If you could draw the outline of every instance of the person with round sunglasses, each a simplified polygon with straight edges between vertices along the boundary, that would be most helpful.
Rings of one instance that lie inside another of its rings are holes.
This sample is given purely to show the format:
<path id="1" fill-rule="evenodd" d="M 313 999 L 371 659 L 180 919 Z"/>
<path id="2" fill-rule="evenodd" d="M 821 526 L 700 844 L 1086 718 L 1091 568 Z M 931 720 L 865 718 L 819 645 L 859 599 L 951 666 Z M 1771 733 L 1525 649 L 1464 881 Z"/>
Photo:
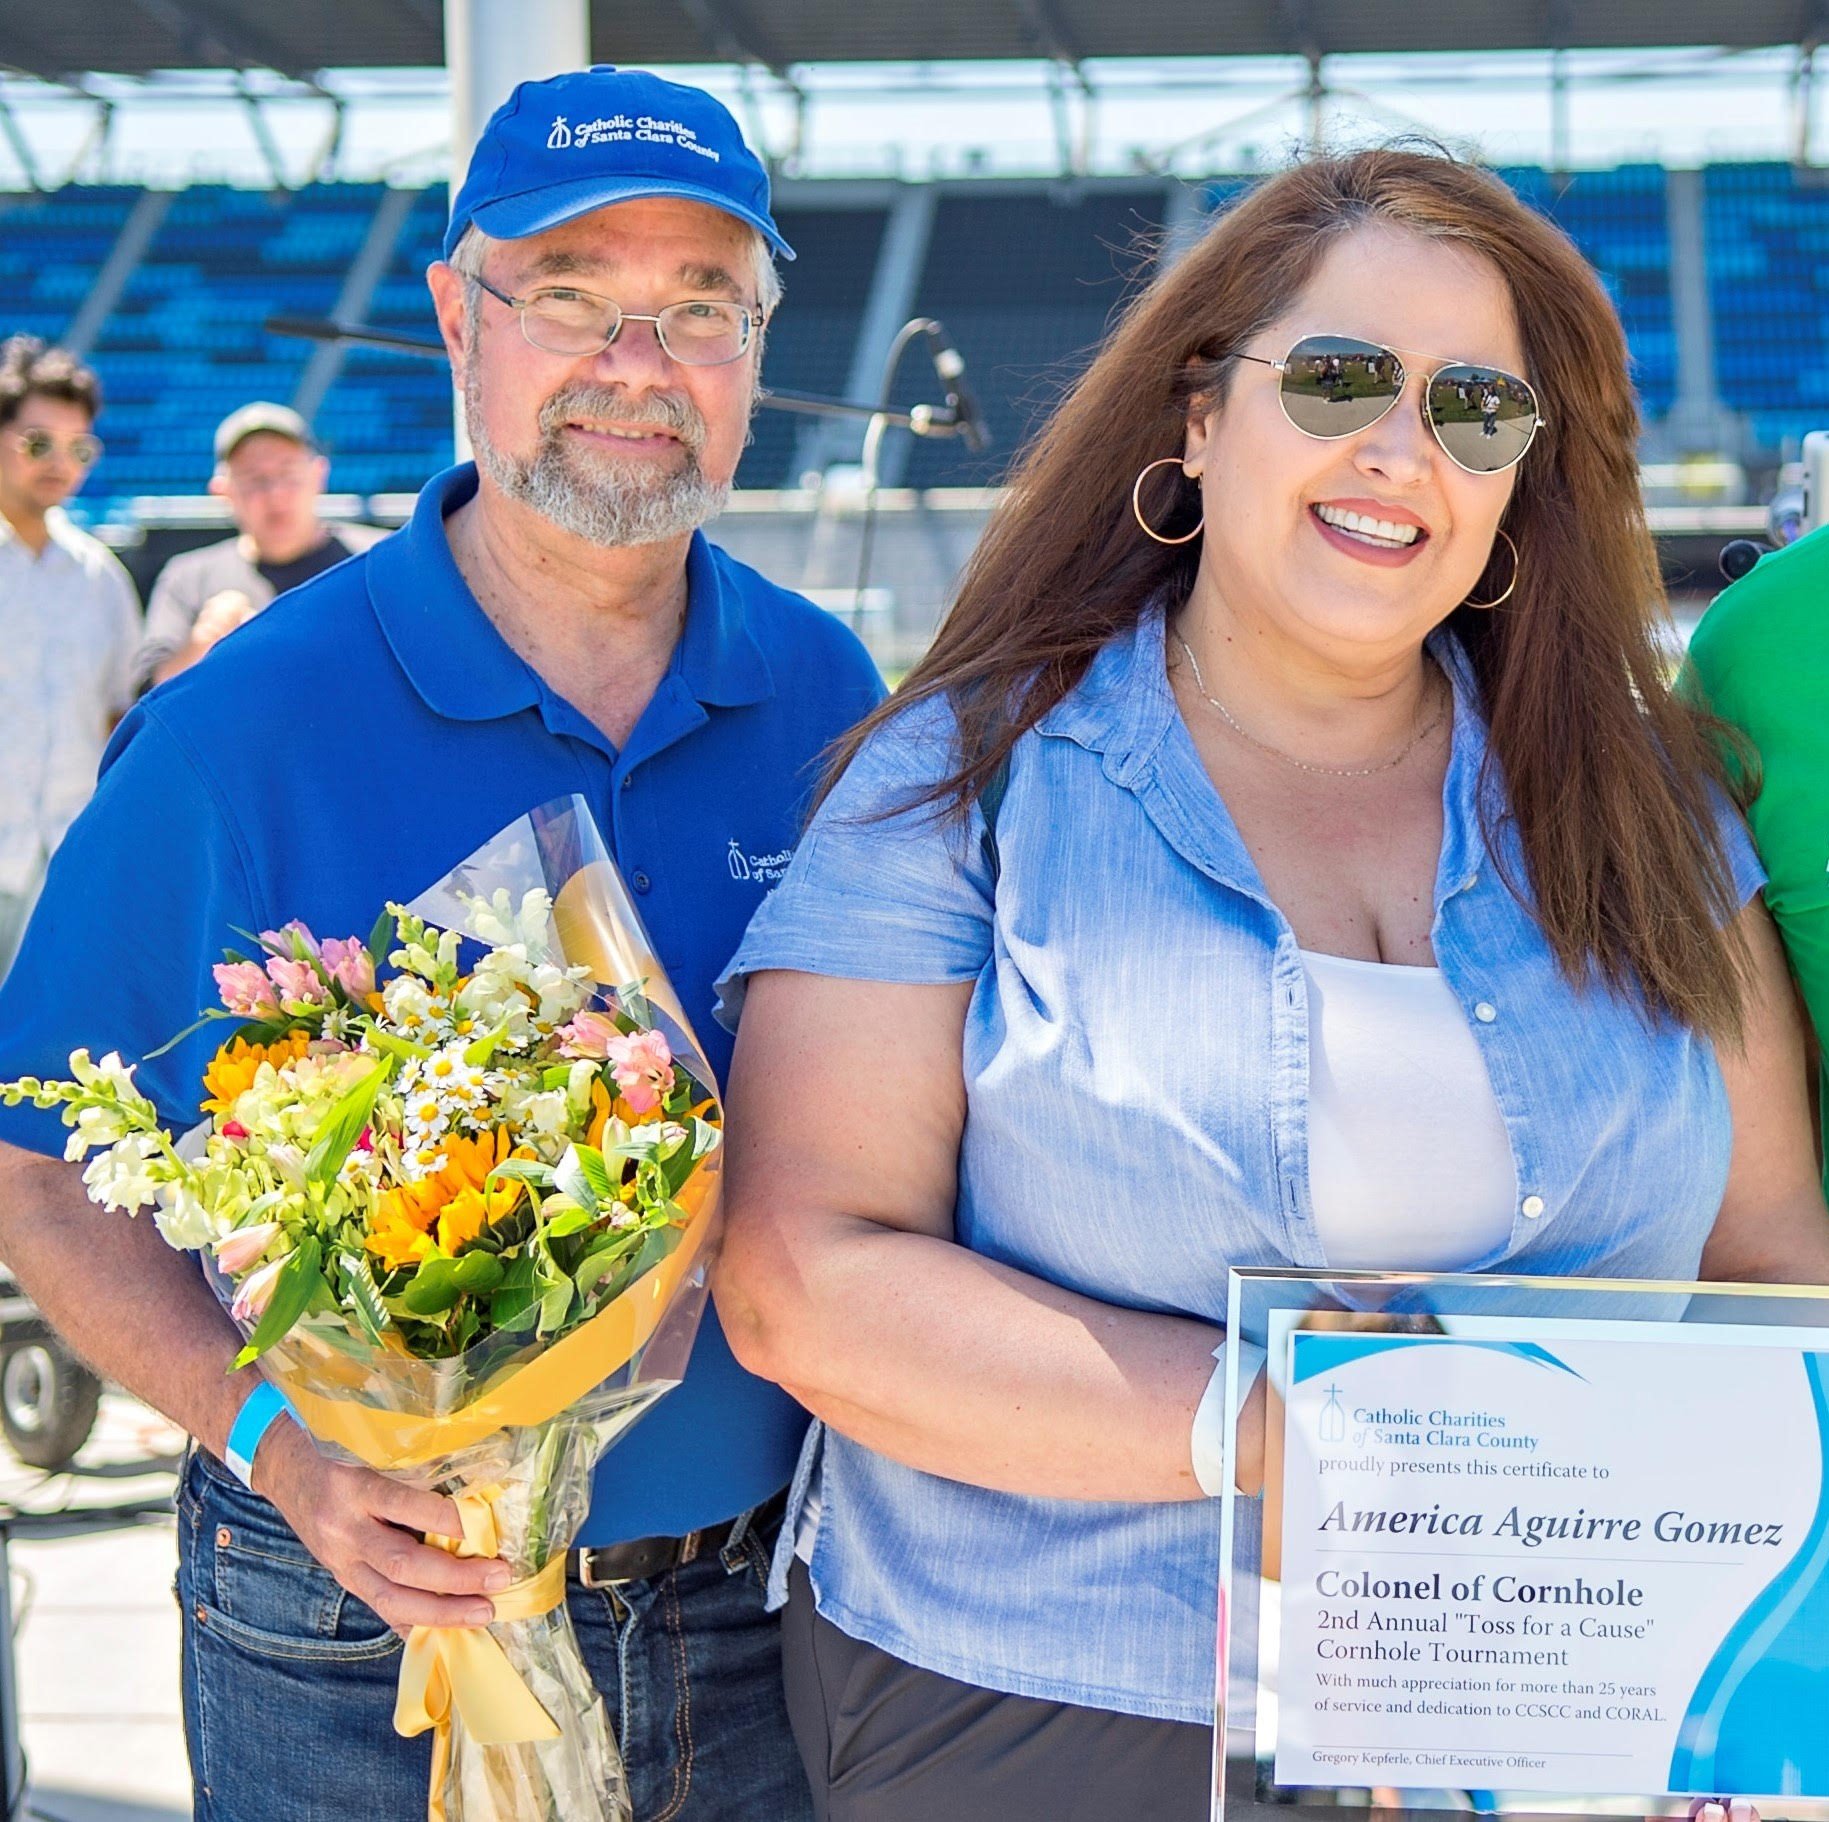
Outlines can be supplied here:
<path id="1" fill-rule="evenodd" d="M 68 352 L 22 334 L 0 345 L 0 980 L 10 967 L 52 854 L 92 792 L 107 734 L 131 702 L 133 657 L 140 633 L 140 600 L 127 571 L 105 546 L 73 524 L 63 508 L 99 460 L 102 446 L 93 429 L 102 397 L 95 374 Z"/>
<path id="2" fill-rule="evenodd" d="M 1675 1279 L 1829 1279 L 1829 1228 L 1802 1098 L 1799 1030 L 1749 847 L 1702 725 L 1672 696 L 1657 635 L 1664 603 L 1637 485 L 1637 416 L 1618 316 L 1572 242 L 1485 171 L 1423 150 L 1376 149 L 1304 162 L 1260 184 L 1139 295 L 1017 467 L 934 645 L 894 698 L 842 744 L 807 835 L 721 983 L 725 1021 L 741 1019 L 730 1081 L 729 1226 L 716 1294 L 736 1354 L 815 1412 L 775 1564 L 790 1711 L 824 1822 L 1205 1816 L 1210 1788 L 1221 1491 L 1262 1478 L 1261 1336 L 1226 1336 L 1227 1267 L 1406 1268 Z M 1223 1457 L 1225 1354 L 1240 1349 L 1240 1457 Z"/>

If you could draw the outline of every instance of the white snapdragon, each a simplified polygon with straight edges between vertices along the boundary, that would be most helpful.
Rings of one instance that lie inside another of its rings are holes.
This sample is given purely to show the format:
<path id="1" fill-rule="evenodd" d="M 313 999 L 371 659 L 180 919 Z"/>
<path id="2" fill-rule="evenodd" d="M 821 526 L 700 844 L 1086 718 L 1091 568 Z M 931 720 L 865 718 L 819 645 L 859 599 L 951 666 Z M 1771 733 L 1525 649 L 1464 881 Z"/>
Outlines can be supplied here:
<path id="1" fill-rule="evenodd" d="M 419 1039 L 443 1029 L 449 1014 L 449 1004 L 443 997 L 432 992 L 422 981 L 412 974 L 399 974 L 389 980 L 383 990 L 383 1014 L 387 1023 L 411 1038 Z"/>
<path id="2" fill-rule="evenodd" d="M 160 1187 L 154 1209 L 154 1218 L 159 1231 L 168 1244 L 177 1249 L 201 1248 L 216 1237 L 217 1225 L 208 1206 L 189 1179 L 179 1178 Z"/>
<path id="3" fill-rule="evenodd" d="M 75 1161 L 98 1147 L 114 1145 L 128 1135 L 131 1129 L 125 1114 L 116 1106 L 84 1106 L 78 1113 L 69 1137 L 66 1141 L 63 1156 L 68 1161 Z"/>
<path id="4" fill-rule="evenodd" d="M 92 1159 L 82 1174 L 90 1199 L 106 1207 L 130 1213 L 155 1204 L 161 1186 L 151 1167 L 163 1157 L 157 1136 L 134 1131 Z"/>

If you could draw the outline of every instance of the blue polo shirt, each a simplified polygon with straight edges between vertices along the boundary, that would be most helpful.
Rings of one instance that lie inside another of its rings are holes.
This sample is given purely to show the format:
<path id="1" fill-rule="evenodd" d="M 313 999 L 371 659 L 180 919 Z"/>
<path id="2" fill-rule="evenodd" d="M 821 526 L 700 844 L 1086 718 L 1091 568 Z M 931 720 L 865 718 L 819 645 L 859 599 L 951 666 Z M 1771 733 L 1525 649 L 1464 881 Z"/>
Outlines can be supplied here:
<path id="1" fill-rule="evenodd" d="M 443 520 L 477 488 L 468 464 L 433 479 L 407 528 L 281 599 L 199 664 L 140 702 L 115 732 L 94 798 L 59 849 L 17 962 L 0 994 L 0 1077 L 63 1074 L 73 1047 L 143 1059 L 216 1000 L 210 969 L 236 935 L 300 918 L 320 934 L 366 933 L 384 900 L 410 900 L 529 808 L 574 792 L 590 803 L 714 1071 L 724 1077 L 731 1043 L 712 1015 L 713 985 L 794 846 L 824 748 L 880 700 L 883 686 L 861 643 L 833 618 L 694 536 L 688 558 L 688 613 L 670 668 L 622 751 L 513 652 L 469 592 L 449 550 Z M 706 1527 L 767 1498 L 790 1479 L 806 1417 L 779 1389 L 742 1371 L 708 1308 L 686 1379 L 605 1458 L 582 1541 L 598 1544 Z M 138 1073 L 170 1128 L 196 1122 L 202 1072 L 220 1033 L 202 1031 Z M 0 1108 L 0 1140 L 58 1154 L 66 1135 L 55 1114 Z"/>

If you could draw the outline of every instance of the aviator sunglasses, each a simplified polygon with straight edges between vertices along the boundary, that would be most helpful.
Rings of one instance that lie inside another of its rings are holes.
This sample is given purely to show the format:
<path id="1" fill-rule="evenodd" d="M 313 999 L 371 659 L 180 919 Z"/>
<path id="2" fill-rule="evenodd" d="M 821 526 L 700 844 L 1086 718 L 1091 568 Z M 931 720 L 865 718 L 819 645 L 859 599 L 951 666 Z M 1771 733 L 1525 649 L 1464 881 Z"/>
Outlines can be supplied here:
<path id="1" fill-rule="evenodd" d="M 1299 340 L 1281 360 L 1237 352 L 1235 357 L 1270 367 L 1280 376 L 1280 407 L 1294 428 L 1319 440 L 1356 435 L 1384 417 L 1401 396 L 1408 376 L 1397 352 L 1372 342 L 1339 335 L 1310 335 Z M 1442 365 L 1429 374 L 1424 391 L 1423 415 L 1442 451 L 1460 468 L 1474 474 L 1498 474 L 1520 462 L 1543 423 L 1534 389 L 1520 377 L 1481 363 L 1455 362 Z"/>
<path id="2" fill-rule="evenodd" d="M 59 448 L 60 440 L 45 430 L 33 428 L 16 432 L 13 439 L 16 445 L 29 460 L 40 463 L 46 460 Z M 61 442 L 69 459 L 78 467 L 89 468 L 99 459 L 103 447 L 99 438 L 89 433 L 78 433 Z"/>

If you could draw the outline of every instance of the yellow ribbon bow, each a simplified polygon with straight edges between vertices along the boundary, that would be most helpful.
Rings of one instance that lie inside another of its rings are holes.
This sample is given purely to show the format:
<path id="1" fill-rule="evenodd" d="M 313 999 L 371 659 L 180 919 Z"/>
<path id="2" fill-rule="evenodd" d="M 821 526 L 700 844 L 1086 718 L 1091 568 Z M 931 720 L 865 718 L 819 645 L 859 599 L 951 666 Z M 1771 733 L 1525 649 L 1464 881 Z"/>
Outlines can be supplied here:
<path id="1" fill-rule="evenodd" d="M 434 1736 L 427 1822 L 446 1822 L 444 1792 L 451 1756 L 451 1718 L 454 1709 L 469 1735 L 486 1746 L 559 1738 L 560 1729 L 510 1663 L 498 1640 L 485 1628 L 414 1627 L 407 1639 L 399 1679 L 394 1724 L 398 1734 L 409 1738 L 432 1729 Z M 536 1575 L 491 1596 L 496 1623 L 536 1617 L 556 1609 L 565 1599 L 566 1557 L 561 1551 Z M 493 1503 L 503 1489 L 494 1485 L 464 1491 L 455 1496 L 465 1535 L 458 1541 L 429 1535 L 427 1541 L 460 1557 L 496 1556 L 499 1548 Z"/>

